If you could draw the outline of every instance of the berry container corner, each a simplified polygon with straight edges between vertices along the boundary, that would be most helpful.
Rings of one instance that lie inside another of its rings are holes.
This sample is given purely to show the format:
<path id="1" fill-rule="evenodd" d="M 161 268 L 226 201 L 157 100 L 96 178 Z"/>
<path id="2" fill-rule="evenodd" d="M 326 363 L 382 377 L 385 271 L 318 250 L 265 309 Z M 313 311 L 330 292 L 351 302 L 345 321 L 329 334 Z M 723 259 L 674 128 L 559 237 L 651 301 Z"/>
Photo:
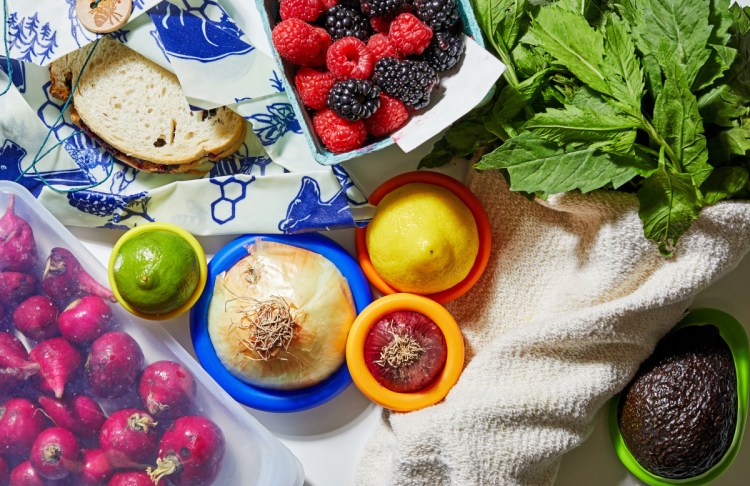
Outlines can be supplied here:
<path id="1" fill-rule="evenodd" d="M 336 154 L 326 149 L 315 133 L 312 124 L 312 118 L 303 105 L 296 91 L 293 80 L 294 68 L 292 64 L 281 59 L 271 40 L 271 33 L 277 22 L 279 10 L 279 0 L 255 0 L 258 8 L 265 32 L 271 46 L 271 50 L 277 65 L 282 67 L 283 71 L 281 76 L 285 91 L 289 94 L 289 99 L 296 117 L 300 122 L 301 128 L 316 161 L 322 165 L 335 165 L 351 159 L 377 151 L 394 144 L 394 140 L 387 138 L 374 142 L 352 151 Z M 457 0 L 465 34 L 470 37 L 481 46 L 485 47 L 482 34 L 473 12 L 470 0 Z"/>

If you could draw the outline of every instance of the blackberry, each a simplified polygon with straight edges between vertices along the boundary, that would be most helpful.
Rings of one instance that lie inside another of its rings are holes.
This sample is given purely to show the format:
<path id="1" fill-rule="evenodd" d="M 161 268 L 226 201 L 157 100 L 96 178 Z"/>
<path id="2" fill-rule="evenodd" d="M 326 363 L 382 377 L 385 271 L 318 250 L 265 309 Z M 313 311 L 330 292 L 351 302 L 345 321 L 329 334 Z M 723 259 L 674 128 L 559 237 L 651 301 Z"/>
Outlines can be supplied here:
<path id="1" fill-rule="evenodd" d="M 458 36 L 446 31 L 441 31 L 435 33 L 429 45 L 422 55 L 421 59 L 429 63 L 436 71 L 441 72 L 446 71 L 453 67 L 459 61 L 465 50 L 465 46 L 461 38 Z"/>
<path id="2" fill-rule="evenodd" d="M 361 0 L 361 11 L 370 17 L 383 17 L 392 16 L 400 12 L 407 4 L 407 0 Z"/>
<path id="3" fill-rule="evenodd" d="M 458 0 L 413 0 L 413 6 L 414 14 L 423 22 L 431 27 L 434 31 L 445 30 L 457 24 L 460 19 L 460 13 L 458 7 Z"/>
<path id="4" fill-rule="evenodd" d="M 327 102 L 328 106 L 341 117 L 351 120 L 357 120 L 371 116 L 379 107 L 380 103 L 380 87 L 367 80 L 355 79 L 350 79 L 336 82 L 330 90 L 328 94 Z"/>
<path id="5" fill-rule="evenodd" d="M 352 36 L 356 37 L 365 42 L 366 42 L 372 32 L 369 20 L 362 14 L 354 9 L 341 6 L 342 5 L 335 5 L 326 11 L 322 16 L 322 25 L 334 40 L 340 39 L 344 37 Z"/>
<path id="6" fill-rule="evenodd" d="M 375 65 L 373 77 L 373 81 L 386 93 L 401 100 L 404 104 L 416 109 L 421 109 L 429 104 L 431 91 L 438 84 L 438 74 L 426 61 L 406 60 L 401 61 L 393 57 L 386 57 L 379 60 Z"/>

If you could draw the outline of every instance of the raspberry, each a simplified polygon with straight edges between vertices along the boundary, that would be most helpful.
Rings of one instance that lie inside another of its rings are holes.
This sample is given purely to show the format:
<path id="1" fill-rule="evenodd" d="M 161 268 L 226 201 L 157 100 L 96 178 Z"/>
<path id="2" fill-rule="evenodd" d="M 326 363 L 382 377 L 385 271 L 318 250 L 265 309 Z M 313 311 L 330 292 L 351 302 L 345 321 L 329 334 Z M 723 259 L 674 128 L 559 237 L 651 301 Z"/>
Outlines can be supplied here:
<path id="1" fill-rule="evenodd" d="M 336 82 L 329 92 L 327 103 L 330 108 L 340 116 L 350 120 L 356 120 L 370 117 L 374 113 L 378 110 L 380 103 L 380 89 L 375 84 L 368 80 L 352 79 Z"/>
<path id="2" fill-rule="evenodd" d="M 370 17 L 370 24 L 374 31 L 379 33 L 388 34 L 393 18 L 391 17 Z"/>
<path id="3" fill-rule="evenodd" d="M 368 38 L 371 33 L 371 27 L 365 16 L 358 10 L 345 7 L 340 4 L 331 8 L 326 11 L 322 20 L 323 27 L 327 30 L 333 39 L 335 40 L 350 36 L 356 37 L 364 41 Z"/>
<path id="4" fill-rule="evenodd" d="M 320 0 L 281 0 L 280 2 L 279 13 L 282 20 L 285 20 L 291 18 L 295 18 L 310 22 L 315 21 L 323 11 L 323 7 L 321 4 Z"/>
<path id="5" fill-rule="evenodd" d="M 354 78 L 365 79 L 369 77 L 374 63 L 374 57 L 367 48 L 364 42 L 357 38 L 351 37 L 345 37 L 333 43 L 328 50 L 326 59 L 328 70 L 338 79 Z"/>
<path id="6" fill-rule="evenodd" d="M 300 98 L 305 106 L 315 110 L 324 109 L 327 105 L 327 101 L 328 93 L 335 82 L 333 75 L 328 72 L 324 72 L 306 67 L 301 67 L 297 72 L 295 76 L 295 85 Z"/>
<path id="7" fill-rule="evenodd" d="M 465 46 L 460 36 L 458 36 L 446 31 L 436 32 L 430 44 L 423 54 L 421 59 L 429 63 L 436 71 L 441 72 L 448 70 L 458 63 L 465 50 Z"/>
<path id="8" fill-rule="evenodd" d="M 372 53 L 374 62 L 376 62 L 385 57 L 393 57 L 402 58 L 401 54 L 399 53 L 391 43 L 389 39 L 386 35 L 378 33 L 371 36 L 367 43 L 367 49 Z"/>
<path id="9" fill-rule="evenodd" d="M 417 54 L 421 54 L 428 46 L 432 37 L 432 29 L 413 15 L 408 13 L 404 13 L 397 16 L 391 24 L 388 36 L 395 48 L 405 56 Z"/>
<path id="10" fill-rule="evenodd" d="M 329 9 L 334 6 L 345 2 L 341 2 L 338 0 L 321 0 L 320 2 L 324 11 Z"/>
<path id="11" fill-rule="evenodd" d="M 377 62 L 374 69 L 373 80 L 384 92 L 400 100 L 405 104 L 415 109 L 421 109 L 429 104 L 431 91 L 437 84 L 439 79 L 437 73 L 427 62 L 411 60 L 400 60 L 390 57 L 386 57 Z"/>
<path id="12" fill-rule="evenodd" d="M 413 0 L 413 8 L 417 17 L 435 30 L 442 30 L 450 28 L 460 20 L 460 13 L 458 9 L 458 0 Z"/>
<path id="13" fill-rule="evenodd" d="M 280 56 L 286 60 L 294 64 L 308 66 L 318 66 L 324 64 L 326 53 L 331 45 L 330 35 L 324 29 L 314 27 L 299 19 L 293 18 L 281 21 L 272 31 L 272 41 Z"/>
<path id="14" fill-rule="evenodd" d="M 313 118 L 313 125 L 316 132 L 325 146 L 332 152 L 337 153 L 347 152 L 361 147 L 367 137 L 367 133 L 364 124 L 363 120 L 351 121 L 337 115 L 332 109 L 324 109 L 316 113 Z"/>
<path id="15" fill-rule="evenodd" d="M 401 101 L 381 92 L 380 99 L 380 106 L 375 113 L 364 121 L 367 132 L 374 137 L 379 137 L 389 135 L 399 129 L 405 124 L 409 117 L 406 107 Z"/>

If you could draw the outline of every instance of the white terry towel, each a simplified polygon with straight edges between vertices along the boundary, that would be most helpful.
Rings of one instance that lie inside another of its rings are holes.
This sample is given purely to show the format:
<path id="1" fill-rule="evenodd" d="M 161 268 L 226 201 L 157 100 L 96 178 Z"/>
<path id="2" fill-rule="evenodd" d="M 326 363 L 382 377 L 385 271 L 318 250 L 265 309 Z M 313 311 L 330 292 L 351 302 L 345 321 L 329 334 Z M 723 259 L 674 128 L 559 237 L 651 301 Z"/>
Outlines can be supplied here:
<path id="1" fill-rule="evenodd" d="M 565 194 L 541 205 L 509 192 L 499 172 L 470 173 L 466 182 L 487 209 L 492 226 L 493 246 L 490 264 L 478 285 L 463 297 L 448 305 L 463 331 L 467 348 L 466 366 L 458 382 L 442 403 L 411 413 L 391 413 L 386 410 L 364 450 L 357 469 L 357 486 L 386 485 L 538 485 L 553 484 L 562 455 L 581 444 L 592 431 L 596 411 L 629 382 L 641 362 L 650 355 L 658 340 L 679 321 L 697 293 L 738 264 L 750 247 L 750 202 L 726 202 L 704 209 L 700 218 L 679 241 L 675 258 L 662 258 L 655 245 L 644 238 L 634 195 L 604 191 L 586 195 Z"/>

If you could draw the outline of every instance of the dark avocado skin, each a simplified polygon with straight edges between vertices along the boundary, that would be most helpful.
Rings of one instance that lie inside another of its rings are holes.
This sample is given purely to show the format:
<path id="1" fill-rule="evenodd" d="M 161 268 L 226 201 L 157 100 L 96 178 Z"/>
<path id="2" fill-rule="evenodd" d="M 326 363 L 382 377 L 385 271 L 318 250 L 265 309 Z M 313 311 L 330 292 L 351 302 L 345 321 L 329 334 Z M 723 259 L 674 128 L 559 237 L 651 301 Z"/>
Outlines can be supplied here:
<path id="1" fill-rule="evenodd" d="M 684 327 L 670 334 L 659 343 L 650 358 L 642 364 L 637 374 L 621 395 L 618 412 L 618 424 L 625 443 L 633 456 L 641 466 L 655 475 L 672 479 L 682 479 L 698 476 L 718 463 L 731 444 L 737 420 L 737 385 L 735 368 L 730 348 L 713 325 Z"/>

